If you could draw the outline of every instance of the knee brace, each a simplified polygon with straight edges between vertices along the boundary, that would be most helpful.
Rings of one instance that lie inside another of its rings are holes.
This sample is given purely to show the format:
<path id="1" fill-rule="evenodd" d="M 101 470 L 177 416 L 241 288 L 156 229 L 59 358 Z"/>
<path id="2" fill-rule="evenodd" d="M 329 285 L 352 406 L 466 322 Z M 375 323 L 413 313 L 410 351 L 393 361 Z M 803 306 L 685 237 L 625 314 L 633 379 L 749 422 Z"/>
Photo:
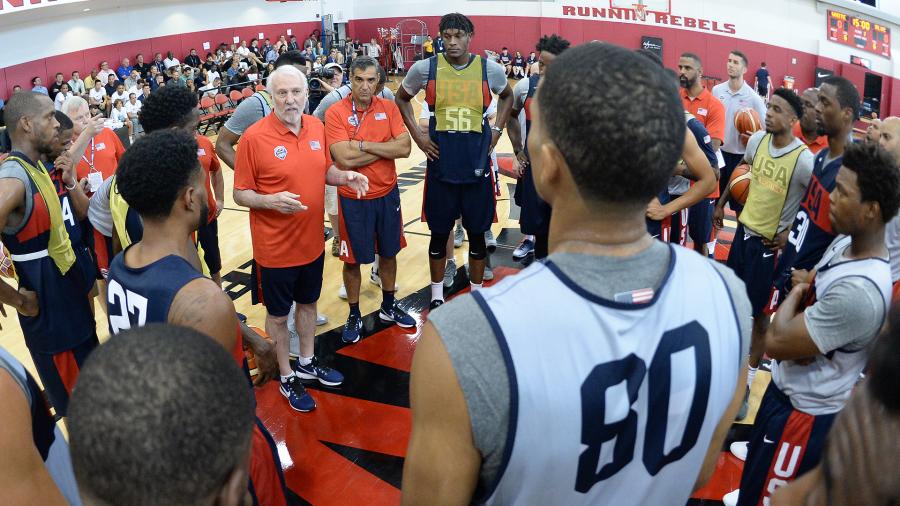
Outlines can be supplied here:
<path id="1" fill-rule="evenodd" d="M 445 259 L 447 252 L 447 242 L 451 234 L 440 234 L 432 232 L 428 249 L 429 258 L 436 260 Z"/>
<path id="2" fill-rule="evenodd" d="M 478 234 L 472 234 L 467 231 L 467 235 L 469 239 L 469 257 L 473 260 L 484 260 L 487 255 L 487 248 L 484 233 Z"/>

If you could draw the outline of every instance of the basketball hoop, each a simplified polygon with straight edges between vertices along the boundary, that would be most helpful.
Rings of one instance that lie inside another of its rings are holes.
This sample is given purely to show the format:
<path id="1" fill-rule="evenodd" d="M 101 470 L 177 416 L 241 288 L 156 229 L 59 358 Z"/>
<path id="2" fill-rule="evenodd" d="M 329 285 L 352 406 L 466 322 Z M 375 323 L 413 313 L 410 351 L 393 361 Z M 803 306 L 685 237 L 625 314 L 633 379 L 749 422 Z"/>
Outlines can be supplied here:
<path id="1" fill-rule="evenodd" d="M 645 21 L 647 12 L 646 9 L 646 5 L 644 5 L 642 1 L 639 2 L 632 5 L 635 13 L 635 17 L 641 21 Z"/>

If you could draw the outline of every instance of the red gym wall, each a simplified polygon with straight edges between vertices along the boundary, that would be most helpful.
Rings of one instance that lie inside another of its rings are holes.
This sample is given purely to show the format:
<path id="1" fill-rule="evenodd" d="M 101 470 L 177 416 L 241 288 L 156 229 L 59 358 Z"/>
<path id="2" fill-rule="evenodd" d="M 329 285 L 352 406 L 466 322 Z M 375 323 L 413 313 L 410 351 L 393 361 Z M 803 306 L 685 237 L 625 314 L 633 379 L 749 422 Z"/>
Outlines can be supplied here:
<path id="1" fill-rule="evenodd" d="M 753 74 L 760 61 L 765 61 L 777 87 L 785 74 L 795 77 L 795 88 L 802 90 L 813 85 L 815 68 L 828 69 L 851 80 L 862 93 L 866 70 L 861 67 L 811 54 L 767 44 L 706 33 L 648 25 L 617 23 L 592 20 L 525 17 L 472 16 L 477 31 L 471 50 L 481 53 L 485 49 L 498 50 L 504 46 L 527 55 L 542 34 L 559 33 L 576 44 L 594 40 L 601 40 L 633 48 L 639 47 L 641 36 L 661 37 L 664 42 L 664 61 L 667 66 L 674 67 L 681 52 L 694 52 L 704 60 L 704 74 L 725 80 L 725 61 L 730 50 L 739 49 L 748 56 L 751 64 L 746 79 L 752 82 Z M 71 70 L 79 69 L 83 77 L 102 60 L 108 60 L 114 70 L 124 56 L 132 59 L 141 51 L 149 62 L 153 53 L 172 51 L 181 60 L 194 47 L 203 58 L 202 42 L 209 41 L 214 49 L 221 41 L 230 44 L 235 36 L 248 41 L 262 32 L 268 37 L 275 38 L 290 29 L 301 41 L 320 26 L 318 22 L 265 25 L 197 32 L 134 41 L 60 55 L 0 69 L 0 96 L 7 97 L 16 83 L 28 90 L 33 76 L 41 76 L 48 85 L 56 72 L 63 72 L 68 80 Z M 349 21 L 348 35 L 365 42 L 375 36 L 379 27 L 393 27 L 404 18 L 381 18 Z M 883 75 L 882 114 L 887 115 L 900 115 L 900 80 Z M 429 33 L 437 34 L 439 17 L 418 17 L 427 24 Z"/>

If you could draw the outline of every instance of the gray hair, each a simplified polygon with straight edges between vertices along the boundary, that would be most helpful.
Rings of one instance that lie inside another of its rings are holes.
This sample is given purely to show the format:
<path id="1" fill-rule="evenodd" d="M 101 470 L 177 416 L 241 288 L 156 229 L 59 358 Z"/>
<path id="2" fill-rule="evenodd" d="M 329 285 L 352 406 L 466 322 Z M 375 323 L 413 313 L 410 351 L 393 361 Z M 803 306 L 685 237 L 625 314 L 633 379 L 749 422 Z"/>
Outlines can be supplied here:
<path id="1" fill-rule="evenodd" d="M 86 100 L 80 96 L 74 95 L 65 100 L 61 108 L 61 112 L 71 117 L 75 111 L 79 110 L 83 107 L 88 109 L 88 104 Z"/>
<path id="2" fill-rule="evenodd" d="M 283 76 L 291 75 L 300 79 L 302 83 L 302 87 L 306 92 L 307 84 L 307 80 L 305 75 L 298 69 L 292 65 L 284 65 L 274 70 L 268 77 L 266 83 L 267 90 L 271 93 L 274 93 L 274 85 L 275 81 Z"/>
<path id="3" fill-rule="evenodd" d="M 365 70 L 371 67 L 376 67 L 376 73 L 380 73 L 379 71 L 381 67 L 376 59 L 372 57 L 368 56 L 364 56 L 353 59 L 348 69 L 348 74 L 352 76 L 355 70 Z"/>

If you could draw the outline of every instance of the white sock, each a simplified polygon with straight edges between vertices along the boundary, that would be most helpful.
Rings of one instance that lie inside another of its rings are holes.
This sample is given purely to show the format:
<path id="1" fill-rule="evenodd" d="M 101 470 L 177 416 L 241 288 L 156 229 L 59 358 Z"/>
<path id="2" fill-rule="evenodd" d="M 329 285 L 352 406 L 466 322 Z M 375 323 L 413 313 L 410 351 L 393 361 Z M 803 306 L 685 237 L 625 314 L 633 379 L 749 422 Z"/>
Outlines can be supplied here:
<path id="1" fill-rule="evenodd" d="M 431 301 L 437 300 L 444 301 L 443 288 L 443 282 L 442 281 L 435 283 L 431 283 Z"/>
<path id="2" fill-rule="evenodd" d="M 478 283 L 478 284 L 470 282 L 470 286 L 472 291 L 474 291 L 482 288 L 483 284 L 484 283 Z"/>
<path id="3" fill-rule="evenodd" d="M 747 387 L 751 387 L 755 377 L 758 368 L 753 368 L 748 366 L 747 381 Z"/>
<path id="4" fill-rule="evenodd" d="M 529 240 L 533 242 L 535 241 L 535 236 L 533 235 L 527 235 L 526 234 L 525 239 Z"/>
<path id="5" fill-rule="evenodd" d="M 306 357 L 299 356 L 297 360 L 298 360 L 298 364 L 304 366 L 308 365 L 311 363 L 314 356 Z"/>
<path id="6" fill-rule="evenodd" d="M 281 382 L 283 383 L 289 381 L 290 379 L 291 378 L 295 376 L 296 375 L 292 372 L 291 374 L 284 376 L 286 375 L 281 375 Z"/>

